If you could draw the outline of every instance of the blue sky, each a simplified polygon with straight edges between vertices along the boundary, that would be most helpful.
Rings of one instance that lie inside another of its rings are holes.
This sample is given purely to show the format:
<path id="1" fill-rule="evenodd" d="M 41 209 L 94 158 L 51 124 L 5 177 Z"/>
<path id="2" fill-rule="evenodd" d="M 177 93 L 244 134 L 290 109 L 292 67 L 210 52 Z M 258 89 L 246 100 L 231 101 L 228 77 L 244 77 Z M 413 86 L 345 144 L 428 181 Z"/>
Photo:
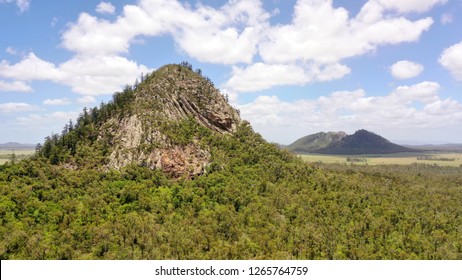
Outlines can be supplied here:
<path id="1" fill-rule="evenodd" d="M 285 0 L 222 0 L 182 1 L 172 0 L 74 1 L 0 0 L 0 143 L 11 141 L 36 144 L 53 132 L 58 134 L 70 119 L 75 119 L 85 106 L 92 107 L 109 99 L 126 84 L 132 84 L 140 74 L 152 71 L 167 63 L 177 63 L 187 60 L 212 79 L 222 92 L 228 94 L 233 105 L 240 109 L 242 117 L 269 141 L 287 144 L 303 136 L 321 131 L 344 131 L 350 134 L 359 129 L 367 129 L 399 143 L 462 143 L 462 0 Z"/>

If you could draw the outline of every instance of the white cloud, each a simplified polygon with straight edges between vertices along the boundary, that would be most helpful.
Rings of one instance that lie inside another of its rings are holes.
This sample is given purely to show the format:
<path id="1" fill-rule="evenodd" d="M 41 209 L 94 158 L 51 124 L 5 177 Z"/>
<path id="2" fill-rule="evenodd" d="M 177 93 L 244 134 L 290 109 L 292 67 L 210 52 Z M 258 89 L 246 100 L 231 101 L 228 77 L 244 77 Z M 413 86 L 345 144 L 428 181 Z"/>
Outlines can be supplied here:
<path id="1" fill-rule="evenodd" d="M 275 96 L 259 96 L 251 103 L 239 106 L 243 118 L 249 120 L 255 128 L 271 141 L 277 141 L 281 142 L 288 141 L 291 136 L 295 140 L 308 130 L 313 132 L 333 130 L 344 130 L 353 132 L 358 129 L 363 128 L 378 132 L 386 131 L 396 135 L 401 134 L 406 139 L 414 139 L 417 131 L 438 129 L 450 127 L 457 127 L 462 125 L 462 104 L 452 99 L 440 99 L 438 92 L 440 87 L 438 83 L 430 82 L 423 82 L 415 85 L 399 87 L 386 96 L 368 96 L 364 90 L 334 92 L 328 96 L 323 96 L 316 99 L 304 99 L 291 102 L 283 101 Z M 416 106 L 416 102 L 422 105 Z"/>
<path id="2" fill-rule="evenodd" d="M 195 6 L 176 0 L 139 0 L 136 5 L 125 5 L 122 12 L 113 20 L 102 19 L 82 12 L 76 22 L 68 24 L 62 36 L 61 46 L 76 54 L 68 61 L 56 64 L 40 59 L 31 53 L 19 63 L 12 65 L 4 60 L 0 64 L 0 77 L 18 80 L 48 80 L 71 86 L 74 92 L 89 96 L 114 92 L 127 83 L 132 83 L 141 72 L 149 72 L 148 68 L 120 55 L 128 53 L 131 45 L 146 37 L 170 35 L 175 42 L 178 50 L 202 62 L 233 65 L 232 77 L 224 85 L 231 91 L 255 91 L 281 85 L 301 85 L 316 81 L 329 81 L 342 78 L 352 70 L 342 63 L 343 59 L 366 54 L 375 50 L 380 46 L 415 41 L 433 24 L 432 18 L 409 20 L 395 12 L 421 12 L 445 1 L 438 0 L 424 0 L 420 6 L 413 0 L 406 4 L 397 1 L 371 0 L 366 3 L 356 17 L 351 17 L 346 9 L 334 7 L 333 0 L 298 0 L 295 6 L 293 20 L 288 24 L 270 25 L 271 14 L 264 10 L 262 0 L 234 0 L 216 8 L 199 3 Z M 101 2 L 96 9 L 101 12 L 112 12 L 111 3 Z"/>
<path id="3" fill-rule="evenodd" d="M 246 68 L 233 67 L 232 77 L 227 81 L 224 87 L 233 91 L 244 92 L 252 92 L 271 88 L 271 87 L 283 85 L 299 85 L 304 84 L 310 81 L 310 77 L 305 72 L 304 68 L 294 65 L 282 65 L 284 64 L 276 65 L 268 65 L 261 63 L 257 63 Z"/>
<path id="4" fill-rule="evenodd" d="M 43 101 L 43 104 L 46 105 L 66 105 L 70 104 L 70 101 L 66 98 L 62 98 L 60 99 L 47 99 Z"/>
<path id="5" fill-rule="evenodd" d="M 83 104 L 87 105 L 96 103 L 96 99 L 92 96 L 84 96 L 80 98 L 79 97 L 78 102 L 79 104 Z"/>
<path id="6" fill-rule="evenodd" d="M 315 78 L 315 80 L 323 82 L 326 81 L 330 81 L 342 78 L 346 75 L 350 74 L 351 70 L 351 69 L 346 66 L 339 63 L 334 63 L 336 64 L 329 64 L 320 66 L 316 66 L 312 68 L 313 73 Z"/>
<path id="7" fill-rule="evenodd" d="M 332 1 L 321 1 L 299 0 L 295 7 L 294 17 L 291 24 L 274 26 L 267 31 L 267 39 L 260 44 L 260 53 L 264 61 L 268 63 L 292 63 L 296 61 L 310 61 L 320 64 L 328 64 L 337 63 L 343 59 L 364 54 L 374 50 L 379 46 L 399 43 L 416 41 L 424 31 L 428 30 L 433 23 L 432 18 L 427 18 L 411 21 L 403 17 L 398 17 L 386 14 L 381 10 L 373 8 L 371 2 L 367 3 L 356 18 L 350 18 L 347 10 L 343 8 L 334 8 Z"/>
<path id="8" fill-rule="evenodd" d="M 161 22 L 151 17 L 143 10 L 139 6 L 128 5 L 124 7 L 123 15 L 119 16 L 116 21 L 112 22 L 95 17 L 85 13 L 81 14 L 77 22 L 69 25 L 69 29 L 63 33 L 62 40 L 62 46 L 67 49 L 76 53 L 86 55 L 111 55 L 128 52 L 129 46 L 137 36 L 151 36 L 160 35 L 163 31 L 163 27 Z"/>
<path id="9" fill-rule="evenodd" d="M 410 86 L 400 86 L 395 89 L 389 96 L 390 100 L 393 99 L 397 103 L 410 104 L 415 101 L 418 101 L 424 104 L 431 104 L 431 103 L 439 100 L 438 96 L 438 92 L 440 88 L 439 84 L 435 82 L 430 82 L 426 81 Z"/>
<path id="10" fill-rule="evenodd" d="M 14 92 L 12 91 L 19 92 L 31 92 L 33 91 L 31 87 L 23 82 L 21 81 L 6 82 L 0 80 L 0 92 L 4 91 L 5 92 Z"/>
<path id="11" fill-rule="evenodd" d="M 82 13 L 76 23 L 70 25 L 69 29 L 62 36 L 62 46 L 69 50 L 82 54 L 91 55 L 97 54 L 104 55 L 124 53 L 128 52 L 130 45 L 135 42 L 137 37 L 171 34 L 181 50 L 200 61 L 227 64 L 232 64 L 241 62 L 250 63 L 257 51 L 256 47 L 262 31 L 269 16 L 263 9 L 260 0 L 240 0 L 232 1 L 218 9 L 203 5 L 199 5 L 195 10 L 188 5 L 175 0 L 141 0 L 138 5 L 125 5 L 122 15 L 113 22 Z"/>
<path id="12" fill-rule="evenodd" d="M 112 55 L 120 53 L 128 52 L 130 42 L 136 35 L 143 33 L 137 30 L 140 26 L 130 20 L 126 21 L 126 16 L 121 16 L 114 24 L 106 20 L 99 19 L 86 13 L 82 13 L 77 22 L 69 25 L 69 29 L 63 33 L 62 40 L 62 46 L 69 50 L 80 54 L 89 55 Z M 131 6 L 125 6 L 124 13 L 131 10 L 130 14 L 134 14 L 131 18 L 139 23 L 144 21 L 148 21 L 145 25 L 147 28 L 152 23 L 151 29 L 155 29 L 156 24 L 148 20 L 146 14 L 137 7 Z M 153 30 L 152 36 L 156 34 Z M 136 12 L 139 15 L 134 15 Z"/>
<path id="13" fill-rule="evenodd" d="M 445 4 L 448 0 L 408 0 L 404 1 L 400 0 L 370 0 L 365 3 L 357 17 L 360 21 L 371 23 L 386 18 L 395 17 L 398 15 L 410 13 L 422 13 L 427 12 L 437 5 L 441 5 Z"/>
<path id="14" fill-rule="evenodd" d="M 390 68 L 392 76 L 397 79 L 408 79 L 413 78 L 419 76 L 424 69 L 425 68 L 421 65 L 411 61 L 403 60 L 395 63 Z"/>
<path id="15" fill-rule="evenodd" d="M 179 47 L 189 55 L 201 61 L 224 64 L 251 63 L 253 58 L 257 53 L 257 46 L 261 39 L 264 31 L 269 24 L 268 20 L 270 16 L 262 7 L 261 1 L 257 0 L 239 0 L 235 1 L 231 1 L 219 9 L 203 6 L 199 6 L 195 11 L 184 7 L 177 7 L 177 12 L 179 15 L 174 17 L 172 34 Z"/>
<path id="16" fill-rule="evenodd" d="M 435 6 L 445 4 L 448 0 L 404 0 L 406 1 L 400 0 L 372 0 L 369 2 L 376 2 L 383 6 L 384 9 L 396 11 L 400 13 L 408 13 L 412 12 L 419 13 L 427 12 L 428 11 Z"/>
<path id="17" fill-rule="evenodd" d="M 119 56 L 106 56 L 84 57 L 78 56 L 60 65 L 59 70 L 66 74 L 66 79 L 60 82 L 66 84 L 72 87 L 73 91 L 85 95 L 96 95 L 112 93 L 119 90 L 127 84 L 131 84 L 139 77 L 141 73 L 147 73 L 152 70 L 143 65 L 139 65 L 135 62 Z"/>
<path id="18" fill-rule="evenodd" d="M 245 68 L 233 67 L 232 77 L 224 84 L 224 87 L 232 91 L 241 92 L 253 92 L 268 89 L 275 86 L 292 85 L 303 85 L 315 81 L 328 81 L 340 78 L 350 73 L 350 69 L 343 65 L 337 64 L 321 66 L 315 65 L 308 65 L 304 66 L 291 64 L 272 64 L 257 63 Z"/>
<path id="19" fill-rule="evenodd" d="M 462 80 L 462 40 L 460 43 L 453 45 L 448 48 L 444 50 L 439 59 L 439 63 L 451 72 L 455 79 L 460 80 Z"/>
<path id="20" fill-rule="evenodd" d="M 25 103 L 17 103 L 11 102 L 9 103 L 0 103 L 0 113 L 7 113 L 22 112 L 33 111 L 37 110 L 37 107 L 33 105 Z"/>
<path id="21" fill-rule="evenodd" d="M 96 12 L 103 14 L 114 14 L 115 12 L 115 8 L 113 4 L 109 2 L 101 2 L 97 5 L 96 10 Z"/>
<path id="22" fill-rule="evenodd" d="M 20 10 L 21 13 L 24 12 L 29 9 L 31 0 L 1 0 L 0 2 L 7 3 L 12 3 L 14 2 Z"/>
<path id="23" fill-rule="evenodd" d="M 238 97 L 238 93 L 234 91 L 230 90 L 226 88 L 221 88 L 220 90 L 221 94 L 227 98 L 227 100 L 231 105 L 235 106 L 237 105 Z"/>
<path id="24" fill-rule="evenodd" d="M 74 92 L 85 95 L 96 95 L 112 93 L 119 90 L 127 84 L 133 83 L 140 74 L 150 72 L 150 69 L 143 65 L 139 65 L 135 62 L 119 56 L 77 56 L 59 65 L 54 64 L 43 60 L 37 57 L 34 53 L 30 53 L 26 58 L 16 64 L 11 65 L 6 61 L 0 62 L 0 76 L 6 78 L 29 81 L 30 80 L 46 80 L 55 82 L 66 85 L 71 86 Z"/>
<path id="25" fill-rule="evenodd" d="M 316 81 L 329 81 L 342 78 L 352 70 L 340 62 L 344 59 L 365 54 L 376 50 L 379 46 L 417 41 L 423 32 L 429 29 L 433 22 L 430 17 L 412 21 L 388 12 L 388 10 L 397 10 L 403 12 L 420 12 L 428 9 L 441 1 L 425 1 L 422 6 L 418 6 L 416 0 L 405 5 L 395 1 L 370 1 L 365 4 L 359 14 L 351 19 L 348 11 L 343 8 L 335 8 L 332 1 L 299 0 L 295 6 L 293 20 L 289 24 L 273 26 L 267 26 L 258 44 L 258 50 L 263 62 L 258 62 L 246 67 L 233 67 L 232 75 L 224 86 L 231 90 L 240 92 L 261 90 L 281 85 L 301 85 Z M 416 69 L 409 69 L 415 71 L 411 74 L 416 75 Z"/>
<path id="26" fill-rule="evenodd" d="M 16 64 L 10 65 L 7 61 L 3 60 L 0 64 L 0 76 L 19 80 L 59 80 L 63 78 L 63 74 L 58 70 L 54 64 L 43 60 L 39 58 L 33 53 L 31 52 L 23 60 Z"/>

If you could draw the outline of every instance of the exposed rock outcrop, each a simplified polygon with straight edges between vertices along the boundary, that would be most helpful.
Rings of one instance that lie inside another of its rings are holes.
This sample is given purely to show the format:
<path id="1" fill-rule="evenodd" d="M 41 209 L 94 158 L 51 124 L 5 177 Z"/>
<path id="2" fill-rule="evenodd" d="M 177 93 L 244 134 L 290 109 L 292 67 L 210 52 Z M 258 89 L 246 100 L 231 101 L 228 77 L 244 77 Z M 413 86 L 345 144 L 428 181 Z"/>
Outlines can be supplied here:
<path id="1" fill-rule="evenodd" d="M 234 132 L 241 121 L 238 113 L 233 107 L 229 105 L 225 98 L 213 85 L 209 80 L 185 67 L 177 65 L 168 65 L 161 68 L 150 75 L 139 85 L 134 90 L 133 98 L 125 105 L 130 109 L 124 108 L 127 113 L 115 115 L 101 126 L 100 139 L 106 139 L 110 146 L 110 153 L 106 169 L 118 169 L 129 164 L 137 164 L 147 166 L 153 169 L 160 169 L 174 177 L 187 176 L 191 177 L 203 173 L 210 160 L 210 152 L 202 145 L 197 137 L 193 135 L 190 141 L 185 142 L 175 139 L 184 137 L 184 131 L 177 127 L 179 123 L 194 122 L 216 133 L 226 134 Z"/>

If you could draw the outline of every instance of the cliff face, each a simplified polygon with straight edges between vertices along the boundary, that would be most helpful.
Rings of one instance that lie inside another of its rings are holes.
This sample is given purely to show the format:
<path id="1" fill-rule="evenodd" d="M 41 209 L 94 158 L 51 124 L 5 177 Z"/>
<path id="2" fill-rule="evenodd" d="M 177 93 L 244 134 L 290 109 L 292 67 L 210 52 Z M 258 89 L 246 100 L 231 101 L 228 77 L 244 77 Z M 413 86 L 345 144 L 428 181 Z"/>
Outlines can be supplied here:
<path id="1" fill-rule="evenodd" d="M 200 124 L 214 131 L 222 133 L 229 133 L 235 131 L 237 126 L 240 122 L 240 118 L 235 109 L 231 107 L 225 99 L 213 85 L 211 81 L 194 72 L 187 68 L 176 65 L 167 65 L 154 72 L 148 79 L 146 83 L 140 87 L 136 95 L 135 102 L 137 106 L 136 110 L 145 114 L 167 119 L 173 121 L 183 120 L 192 117 Z"/>
<path id="2" fill-rule="evenodd" d="M 213 85 L 209 80 L 188 68 L 177 65 L 167 65 L 147 76 L 143 82 L 135 87 L 133 95 L 123 106 L 122 113 L 115 114 L 100 126 L 98 140 L 107 142 L 110 150 L 105 169 L 119 169 L 129 164 L 137 164 L 147 166 L 153 169 L 159 169 L 176 177 L 184 175 L 193 176 L 203 173 L 210 160 L 210 153 L 207 147 L 199 143 L 198 126 L 213 133 L 224 134 L 233 133 L 241 122 L 238 112 L 233 107 L 229 105 L 225 98 Z"/>

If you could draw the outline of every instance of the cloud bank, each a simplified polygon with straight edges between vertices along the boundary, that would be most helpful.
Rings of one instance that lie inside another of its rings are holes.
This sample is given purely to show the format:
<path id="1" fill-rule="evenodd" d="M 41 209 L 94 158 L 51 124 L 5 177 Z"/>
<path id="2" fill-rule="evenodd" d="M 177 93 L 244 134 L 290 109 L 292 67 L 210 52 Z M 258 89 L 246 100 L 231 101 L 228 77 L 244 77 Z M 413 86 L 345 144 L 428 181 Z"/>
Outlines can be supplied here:
<path id="1" fill-rule="evenodd" d="M 371 0 L 365 3 L 358 14 L 353 17 L 343 7 L 334 7 L 333 0 L 298 0 L 290 23 L 273 25 L 269 22 L 272 14 L 265 10 L 261 0 L 233 0 L 217 8 L 201 4 L 195 6 L 176 0 L 140 0 L 137 4 L 124 6 L 120 14 L 112 20 L 82 12 L 76 21 L 68 24 L 62 35 L 61 47 L 75 54 L 70 60 L 58 63 L 46 61 L 31 53 L 16 65 L 3 60 L 0 67 L 0 76 L 21 81 L 48 80 L 70 86 L 74 92 L 88 96 L 111 93 L 127 83 L 131 83 L 141 73 L 153 69 L 126 58 L 131 46 L 139 39 L 160 36 L 171 36 L 180 51 L 201 62 L 232 66 L 231 75 L 223 87 L 230 91 L 241 92 L 251 92 L 282 85 L 303 85 L 308 83 L 329 81 L 342 78 L 352 71 L 342 60 L 372 52 L 381 46 L 417 41 L 433 24 L 433 18 L 416 16 L 410 19 L 405 16 L 410 13 L 418 14 L 427 11 L 436 5 L 445 4 L 443 0 L 406 1 L 390 0 Z M 115 14 L 115 7 L 108 2 L 99 2 L 95 12 L 102 14 Z M 291 71 L 294 75 L 289 75 L 286 71 Z"/>

